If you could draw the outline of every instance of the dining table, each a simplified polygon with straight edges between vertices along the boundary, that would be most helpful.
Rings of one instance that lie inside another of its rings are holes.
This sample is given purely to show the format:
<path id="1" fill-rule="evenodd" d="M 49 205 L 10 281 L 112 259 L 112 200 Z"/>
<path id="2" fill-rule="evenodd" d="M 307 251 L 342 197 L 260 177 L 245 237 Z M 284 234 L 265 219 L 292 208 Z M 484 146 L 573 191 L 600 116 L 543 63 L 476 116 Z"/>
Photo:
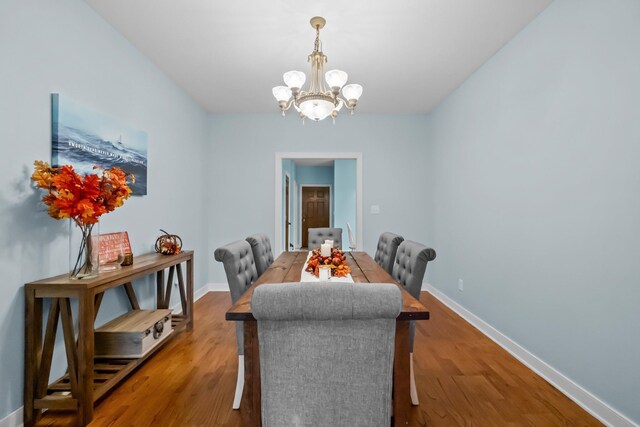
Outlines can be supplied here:
<path id="1" fill-rule="evenodd" d="M 254 290 L 262 284 L 300 282 L 309 253 L 305 251 L 293 251 L 282 253 L 271 265 L 247 290 L 232 306 L 226 313 L 225 318 L 229 321 L 244 321 L 244 386 L 241 407 L 245 426 L 261 426 L 261 405 L 259 349 L 257 323 L 252 313 L 251 301 Z M 401 289 L 403 301 L 402 309 L 396 320 L 392 401 L 394 426 L 410 426 L 409 415 L 411 409 L 410 388 L 410 356 L 409 325 L 412 320 L 429 320 L 429 312 L 424 305 L 413 297 L 365 252 L 353 251 L 344 253 L 351 272 L 352 282 L 365 283 L 394 283 Z"/>

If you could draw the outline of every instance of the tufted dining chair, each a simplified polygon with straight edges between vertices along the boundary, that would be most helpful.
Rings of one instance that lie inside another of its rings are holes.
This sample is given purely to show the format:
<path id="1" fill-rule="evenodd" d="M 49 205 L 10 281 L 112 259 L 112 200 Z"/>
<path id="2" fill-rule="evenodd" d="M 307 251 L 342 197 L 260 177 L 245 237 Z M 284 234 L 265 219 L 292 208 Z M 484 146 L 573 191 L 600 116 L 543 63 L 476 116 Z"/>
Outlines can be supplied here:
<path id="1" fill-rule="evenodd" d="M 251 301 L 253 314 L 257 321 L 260 361 L 262 423 L 263 427 L 286 426 L 389 426 L 391 418 L 391 397 L 396 319 L 402 308 L 402 297 L 399 288 L 394 284 L 328 283 L 299 283 L 265 284 L 256 288 Z"/>
<path id="2" fill-rule="evenodd" d="M 222 262 L 224 267 L 230 291 L 232 303 L 236 302 L 258 277 L 251 246 L 247 241 L 243 240 L 230 243 L 215 250 L 214 255 L 216 261 Z M 233 409 L 239 409 L 244 383 L 244 331 L 242 322 L 236 322 L 236 331 L 238 358 L 238 373 L 235 394 L 233 404 Z"/>
<path id="3" fill-rule="evenodd" d="M 251 246 L 253 256 L 256 266 L 258 276 L 261 276 L 274 261 L 270 240 L 266 234 L 258 233 L 260 234 L 255 234 L 246 238 L 246 240 Z"/>
<path id="4" fill-rule="evenodd" d="M 406 240 L 401 243 L 398 248 L 396 254 L 392 272 L 392 277 L 406 289 L 408 293 L 418 300 L 419 300 L 423 280 L 428 262 L 434 260 L 436 256 L 435 250 L 415 242 Z M 410 393 L 413 406 L 419 404 L 415 383 L 415 379 L 413 365 L 413 354 L 415 331 L 415 321 L 410 321 Z"/>
<path id="5" fill-rule="evenodd" d="M 334 240 L 334 248 L 342 249 L 342 228 L 308 228 L 308 246 L 309 250 L 319 247 L 326 240 Z"/>
<path id="6" fill-rule="evenodd" d="M 380 235 L 375 254 L 374 259 L 386 272 L 392 275 L 394 263 L 398 247 L 404 240 L 403 236 L 388 232 L 384 232 Z"/>

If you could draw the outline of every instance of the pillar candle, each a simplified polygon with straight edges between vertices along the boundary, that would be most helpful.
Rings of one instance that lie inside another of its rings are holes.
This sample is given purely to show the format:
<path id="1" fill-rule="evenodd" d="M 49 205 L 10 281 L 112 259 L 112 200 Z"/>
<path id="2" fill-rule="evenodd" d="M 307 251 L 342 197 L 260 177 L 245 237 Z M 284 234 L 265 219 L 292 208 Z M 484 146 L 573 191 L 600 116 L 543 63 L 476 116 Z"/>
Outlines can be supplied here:
<path id="1" fill-rule="evenodd" d="M 333 247 L 334 241 L 332 240 L 325 240 L 325 244 L 329 244 L 332 249 Z"/>
<path id="2" fill-rule="evenodd" d="M 331 254 L 331 245 L 324 243 L 325 244 L 321 244 L 321 256 L 324 257 L 329 257 Z"/>

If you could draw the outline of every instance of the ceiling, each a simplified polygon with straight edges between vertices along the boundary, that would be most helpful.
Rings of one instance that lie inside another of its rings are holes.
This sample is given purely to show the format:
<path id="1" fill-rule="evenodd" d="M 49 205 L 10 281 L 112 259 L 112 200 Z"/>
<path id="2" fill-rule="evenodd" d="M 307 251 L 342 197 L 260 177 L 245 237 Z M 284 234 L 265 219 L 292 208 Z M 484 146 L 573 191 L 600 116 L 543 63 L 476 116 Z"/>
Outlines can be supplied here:
<path id="1" fill-rule="evenodd" d="M 404 0 L 395 2 L 378 0 L 327 0 L 323 1 L 265 0 L 85 0 L 104 18 L 210 113 L 278 113 L 278 107 L 270 88 L 282 84 L 282 73 L 292 69 L 304 71 L 309 81 L 307 57 L 312 50 L 315 34 L 308 21 L 315 15 L 326 17 L 327 23 L 321 34 L 324 52 L 328 58 L 327 69 L 338 68 L 349 73 L 349 83 L 359 83 L 365 88 L 357 108 L 364 113 L 428 113 L 547 6 L 552 0 Z"/>

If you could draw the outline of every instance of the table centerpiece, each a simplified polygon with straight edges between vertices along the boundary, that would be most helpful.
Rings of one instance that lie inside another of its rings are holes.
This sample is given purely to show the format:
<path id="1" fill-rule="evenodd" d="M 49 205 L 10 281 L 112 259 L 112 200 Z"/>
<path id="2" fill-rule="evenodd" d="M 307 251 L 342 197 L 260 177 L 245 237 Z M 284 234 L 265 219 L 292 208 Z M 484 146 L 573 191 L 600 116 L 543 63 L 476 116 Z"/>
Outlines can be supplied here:
<path id="1" fill-rule="evenodd" d="M 314 274 L 314 276 L 319 277 L 319 270 L 320 266 L 329 266 L 331 270 L 331 276 L 336 277 L 347 277 L 351 271 L 346 259 L 346 257 L 343 251 L 333 248 L 329 256 L 322 256 L 320 248 L 316 248 L 311 251 L 311 255 L 307 261 L 305 271 Z"/>

